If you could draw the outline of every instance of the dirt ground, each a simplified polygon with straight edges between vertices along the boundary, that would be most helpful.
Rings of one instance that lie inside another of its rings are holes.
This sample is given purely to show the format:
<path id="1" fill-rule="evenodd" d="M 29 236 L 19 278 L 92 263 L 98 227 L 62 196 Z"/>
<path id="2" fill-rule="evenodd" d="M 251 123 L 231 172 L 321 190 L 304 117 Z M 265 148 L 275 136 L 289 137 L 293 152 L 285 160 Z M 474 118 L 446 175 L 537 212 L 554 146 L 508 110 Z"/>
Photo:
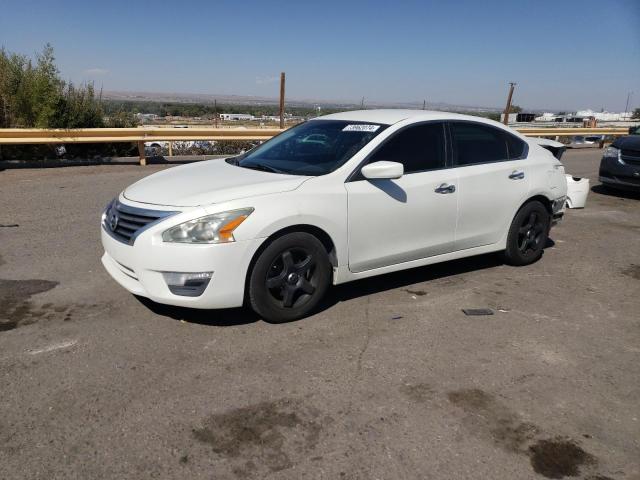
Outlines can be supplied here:
<path id="1" fill-rule="evenodd" d="M 51 169 L 4 170 L 0 176 L 0 479 L 118 479 L 122 478 L 231 479 L 527 479 L 531 478 L 640 479 L 640 195 L 612 194 L 595 186 L 583 210 L 569 210 L 564 221 L 551 231 L 553 242 L 539 263 L 523 268 L 508 267 L 494 254 L 369 279 L 333 288 L 326 309 L 309 319 L 282 325 L 267 324 L 246 310 L 196 311 L 165 307 L 136 299 L 114 283 L 100 265 L 99 217 L 106 203 L 128 184 L 165 166 L 116 165 Z M 569 151 L 563 159 L 570 173 L 589 177 L 596 186 L 600 150 Z M 494 316 L 464 316 L 461 308 L 494 308 Z"/>

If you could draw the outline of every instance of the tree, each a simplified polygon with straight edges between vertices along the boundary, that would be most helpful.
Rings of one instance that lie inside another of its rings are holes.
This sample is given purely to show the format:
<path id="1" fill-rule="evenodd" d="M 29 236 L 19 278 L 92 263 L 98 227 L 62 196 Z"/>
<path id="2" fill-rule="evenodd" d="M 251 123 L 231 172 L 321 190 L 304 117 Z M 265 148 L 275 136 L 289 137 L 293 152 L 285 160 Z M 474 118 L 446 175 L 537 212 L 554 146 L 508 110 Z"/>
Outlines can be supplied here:
<path id="1" fill-rule="evenodd" d="M 61 80 L 55 61 L 54 51 L 50 44 L 46 44 L 41 53 L 37 54 L 34 59 L 0 49 L 0 128 L 86 128 L 110 126 L 134 126 L 138 123 L 131 113 L 116 111 L 105 117 L 101 93 L 97 93 L 92 82 L 78 86 Z M 78 155 L 85 158 L 97 154 L 122 154 L 130 150 L 131 146 L 116 144 L 84 144 L 68 146 L 67 151 L 70 156 Z M 41 157 L 55 154 L 50 146 L 16 146 L 3 148 L 1 154 L 13 158 Z"/>
<path id="2" fill-rule="evenodd" d="M 520 106 L 516 105 L 511 105 L 510 109 L 510 113 L 518 113 L 522 112 L 522 108 Z"/>
<path id="3" fill-rule="evenodd" d="M 632 119 L 640 119 L 640 108 L 636 108 L 633 112 Z"/>
<path id="4" fill-rule="evenodd" d="M 25 56 L 0 50 L 0 128 L 18 127 L 57 128 L 79 128 L 100 127 L 104 125 L 101 97 L 96 96 L 92 83 L 78 87 L 70 83 L 65 83 L 60 77 L 55 62 L 54 49 L 47 43 L 40 54 L 36 55 L 35 61 Z"/>

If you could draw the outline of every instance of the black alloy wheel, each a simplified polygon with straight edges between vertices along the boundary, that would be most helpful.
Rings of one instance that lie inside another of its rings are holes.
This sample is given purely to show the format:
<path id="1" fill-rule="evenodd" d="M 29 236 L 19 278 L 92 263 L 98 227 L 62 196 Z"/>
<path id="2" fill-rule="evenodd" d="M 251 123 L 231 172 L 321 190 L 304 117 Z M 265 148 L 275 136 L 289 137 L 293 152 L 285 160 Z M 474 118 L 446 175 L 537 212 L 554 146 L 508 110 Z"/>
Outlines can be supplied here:
<path id="1" fill-rule="evenodd" d="M 248 295 L 252 308 L 266 320 L 275 323 L 280 323 L 299 319 L 311 313 L 323 297 L 329 286 L 331 279 L 331 265 L 326 248 L 318 238 L 306 232 L 293 232 L 275 239 L 260 253 L 250 273 Z"/>
<path id="2" fill-rule="evenodd" d="M 544 205 L 540 202 L 535 200 L 529 202 L 522 206 L 514 218 L 511 224 L 508 235 L 505 253 L 505 259 L 508 264 L 519 266 L 531 264 L 538 260 L 543 254 L 544 248 L 547 242 L 550 226 L 550 214 Z"/>
<path id="3" fill-rule="evenodd" d="M 265 285 L 271 296 L 280 307 L 291 308 L 302 305 L 315 293 L 318 277 L 316 270 L 316 262 L 313 254 L 302 248 L 291 248 L 283 251 L 272 263 L 267 273 Z"/>
<path id="4" fill-rule="evenodd" d="M 528 217 L 523 221 L 521 226 L 518 231 L 518 248 L 524 257 L 534 252 L 538 251 L 541 245 L 540 244 L 543 238 L 546 225 L 540 215 L 535 211 L 531 211 Z"/>

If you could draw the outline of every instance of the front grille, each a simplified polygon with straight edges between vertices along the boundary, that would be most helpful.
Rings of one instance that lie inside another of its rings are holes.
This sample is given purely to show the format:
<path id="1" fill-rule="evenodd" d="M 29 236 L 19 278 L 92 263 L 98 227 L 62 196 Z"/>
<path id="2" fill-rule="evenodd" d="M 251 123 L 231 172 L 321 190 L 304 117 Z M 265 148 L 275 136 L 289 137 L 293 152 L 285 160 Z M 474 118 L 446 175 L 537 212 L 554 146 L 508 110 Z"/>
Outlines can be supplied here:
<path id="1" fill-rule="evenodd" d="M 165 218 L 179 212 L 164 211 L 144 209 L 125 205 L 116 200 L 110 204 L 105 213 L 103 227 L 112 237 L 126 244 L 133 245 L 137 236 L 152 225 Z"/>
<path id="2" fill-rule="evenodd" d="M 640 165 L 640 151 L 636 150 L 630 150 L 622 149 L 620 153 L 620 157 L 623 162 L 629 164 L 636 165 Z"/>

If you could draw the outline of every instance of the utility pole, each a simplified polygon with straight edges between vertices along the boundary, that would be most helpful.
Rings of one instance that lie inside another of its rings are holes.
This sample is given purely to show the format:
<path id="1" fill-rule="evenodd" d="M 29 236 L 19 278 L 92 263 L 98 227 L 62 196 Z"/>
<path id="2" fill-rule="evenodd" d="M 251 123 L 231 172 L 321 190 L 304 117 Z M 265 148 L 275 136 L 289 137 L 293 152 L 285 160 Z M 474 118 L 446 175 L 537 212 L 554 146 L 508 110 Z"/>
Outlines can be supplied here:
<path id="1" fill-rule="evenodd" d="M 634 92 L 628 92 L 625 109 L 625 114 L 628 113 L 629 106 L 631 97 L 632 97 L 633 93 Z"/>
<path id="2" fill-rule="evenodd" d="M 363 109 L 364 109 L 364 103 L 365 97 L 363 96 L 361 100 L 361 103 L 360 108 Z"/>
<path id="3" fill-rule="evenodd" d="M 504 119 L 503 123 L 508 126 L 508 119 L 511 107 L 512 98 L 514 90 L 516 83 L 514 82 L 509 82 L 510 88 L 507 101 L 506 107 L 504 113 Z"/>
<path id="4" fill-rule="evenodd" d="M 421 109 L 426 110 L 426 100 L 427 99 L 423 100 L 423 108 Z"/>
<path id="5" fill-rule="evenodd" d="M 217 99 L 214 99 L 214 128 L 218 128 L 218 121 L 217 104 Z"/>
<path id="6" fill-rule="evenodd" d="M 280 79 L 280 98 L 279 107 L 280 125 L 280 129 L 284 129 L 284 120 L 285 98 L 285 72 L 281 72 Z"/>

